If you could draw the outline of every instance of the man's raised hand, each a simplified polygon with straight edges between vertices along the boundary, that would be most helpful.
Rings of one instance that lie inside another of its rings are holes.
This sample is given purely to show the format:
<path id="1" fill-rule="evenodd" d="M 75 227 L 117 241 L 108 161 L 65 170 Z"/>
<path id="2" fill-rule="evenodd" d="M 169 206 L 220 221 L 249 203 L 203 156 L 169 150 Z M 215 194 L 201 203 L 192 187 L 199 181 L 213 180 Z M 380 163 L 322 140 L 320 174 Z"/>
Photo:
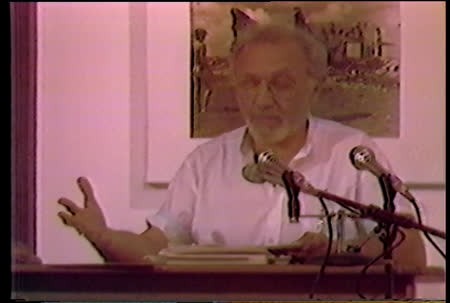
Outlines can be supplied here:
<path id="1" fill-rule="evenodd" d="M 79 233 L 84 235 L 87 239 L 100 235 L 103 231 L 107 230 L 106 222 L 102 211 L 97 201 L 92 187 L 88 179 L 84 177 L 81 177 L 76 180 L 84 197 L 84 207 L 80 207 L 71 200 L 63 197 L 58 200 L 58 203 L 66 208 L 67 212 L 62 211 L 58 212 L 58 216 L 62 219 L 63 223 L 76 229 Z"/>

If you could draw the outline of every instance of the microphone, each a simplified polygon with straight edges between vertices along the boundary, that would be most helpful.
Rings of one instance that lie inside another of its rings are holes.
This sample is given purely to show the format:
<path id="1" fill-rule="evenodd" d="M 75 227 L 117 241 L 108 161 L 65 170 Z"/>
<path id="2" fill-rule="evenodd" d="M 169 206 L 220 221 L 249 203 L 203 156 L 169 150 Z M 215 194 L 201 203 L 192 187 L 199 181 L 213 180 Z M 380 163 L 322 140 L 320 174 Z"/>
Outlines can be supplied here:
<path id="1" fill-rule="evenodd" d="M 275 185 L 280 185 L 284 186 L 287 192 L 288 198 L 288 214 L 290 223 L 295 223 L 299 222 L 300 212 L 300 203 L 298 197 L 300 190 L 299 186 L 296 183 L 294 176 L 294 172 L 289 169 L 289 168 L 279 161 L 273 153 L 269 151 L 267 151 L 258 155 L 257 161 L 263 174 L 265 179 L 269 182 Z"/>
<path id="2" fill-rule="evenodd" d="M 262 176 L 257 163 L 251 163 L 243 167 L 242 171 L 242 175 L 244 179 L 252 183 L 261 184 L 259 183 L 264 183 L 265 181 L 264 177 Z"/>
<path id="3" fill-rule="evenodd" d="M 264 164 L 266 169 L 271 169 L 271 172 L 276 171 L 278 175 L 278 179 L 282 179 L 283 175 L 291 174 L 293 183 L 300 188 L 304 192 L 313 196 L 318 196 L 318 190 L 311 185 L 302 174 L 296 171 L 293 171 L 280 162 L 272 152 L 267 151 L 262 153 L 258 157 L 258 163 Z M 261 169 L 264 170 L 264 168 Z"/>
<path id="4" fill-rule="evenodd" d="M 388 176 L 390 182 L 394 190 L 402 195 L 406 198 L 411 201 L 415 201 L 415 199 L 409 191 L 406 185 L 394 174 L 385 169 L 382 165 L 377 162 L 374 152 L 370 148 L 360 145 L 355 147 L 350 151 L 349 156 L 351 162 L 354 167 L 359 170 L 366 170 L 378 177 L 383 175 Z"/>
<path id="5" fill-rule="evenodd" d="M 257 162 L 259 166 L 261 172 L 264 176 L 265 180 L 273 184 L 273 185 L 277 185 L 286 186 L 284 178 L 285 178 L 287 173 L 290 171 L 289 168 L 279 161 L 277 157 L 270 151 L 266 151 L 259 154 L 257 158 Z"/>

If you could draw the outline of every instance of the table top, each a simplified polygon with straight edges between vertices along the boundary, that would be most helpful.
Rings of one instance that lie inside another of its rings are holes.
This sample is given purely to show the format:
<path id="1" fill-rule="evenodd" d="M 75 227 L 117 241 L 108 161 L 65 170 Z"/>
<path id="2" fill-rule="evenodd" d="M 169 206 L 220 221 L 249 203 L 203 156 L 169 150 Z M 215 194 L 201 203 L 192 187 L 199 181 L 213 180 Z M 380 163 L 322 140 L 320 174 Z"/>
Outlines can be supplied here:
<path id="1" fill-rule="evenodd" d="M 160 265 L 138 264 L 30 264 L 26 265 L 15 265 L 12 270 L 13 274 L 13 291 L 16 297 L 37 300 L 94 300 L 125 300 L 130 301 L 155 300 L 172 301 L 176 298 L 193 301 L 204 300 L 252 300 L 264 298 L 266 300 L 295 300 L 306 298 L 320 269 L 319 265 Z M 362 288 L 368 295 L 383 294 L 386 288 L 386 274 L 383 266 L 377 265 L 370 268 L 365 278 L 361 274 L 362 266 L 328 266 L 323 277 L 318 285 L 317 294 L 318 298 L 348 299 L 357 297 L 355 293 L 356 281 L 361 281 Z M 443 268 L 429 267 L 419 273 L 413 270 L 394 273 L 396 298 L 406 298 L 408 286 L 414 285 L 414 281 L 421 277 L 427 282 L 445 282 L 445 272 Z"/>
<path id="2" fill-rule="evenodd" d="M 209 265 L 205 264 L 187 265 L 161 265 L 139 264 L 126 264 L 112 263 L 110 264 L 44 264 L 40 265 L 34 264 L 20 264 L 13 266 L 12 272 L 17 274 L 36 273 L 96 273 L 100 272 L 107 273 L 128 273 L 135 272 L 153 274 L 181 274 L 185 273 L 194 274 L 200 274 L 204 273 L 211 274 L 217 273 L 252 274 L 284 274 L 288 275 L 293 274 L 315 274 L 321 269 L 319 265 L 256 265 L 251 264 L 247 265 Z M 396 275 L 409 275 L 429 277 L 445 277 L 445 271 L 442 267 L 430 266 L 420 271 L 409 269 L 398 269 L 394 268 Z M 325 270 L 326 274 L 339 275 L 359 274 L 363 268 L 362 266 L 327 266 Z M 385 273 L 383 265 L 376 265 L 369 268 L 366 274 L 376 275 Z"/>

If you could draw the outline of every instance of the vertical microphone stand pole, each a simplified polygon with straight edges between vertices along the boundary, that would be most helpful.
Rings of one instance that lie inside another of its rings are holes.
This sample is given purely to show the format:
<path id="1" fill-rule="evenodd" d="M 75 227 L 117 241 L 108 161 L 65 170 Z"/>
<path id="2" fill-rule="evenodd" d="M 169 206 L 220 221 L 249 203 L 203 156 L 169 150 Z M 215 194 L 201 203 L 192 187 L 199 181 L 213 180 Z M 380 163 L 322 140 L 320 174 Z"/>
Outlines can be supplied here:
<path id="1" fill-rule="evenodd" d="M 385 295 L 385 299 L 392 299 L 395 288 L 394 284 L 393 267 L 393 256 L 392 247 L 396 237 L 397 231 L 397 226 L 389 223 L 379 223 L 380 228 L 385 232 L 380 233 L 379 240 L 383 243 L 384 261 L 384 267 L 388 282 Z M 378 180 L 381 188 L 384 202 L 383 206 L 383 210 L 393 213 L 395 212 L 395 207 L 394 200 L 396 193 L 391 184 L 389 175 L 383 174 L 378 177 Z"/>
<path id="2" fill-rule="evenodd" d="M 283 182 L 288 195 L 288 210 L 289 222 L 292 223 L 297 223 L 299 222 L 300 212 L 300 203 L 298 197 L 298 196 L 300 192 L 300 187 L 294 182 L 290 173 L 286 171 L 282 176 L 282 180 Z"/>

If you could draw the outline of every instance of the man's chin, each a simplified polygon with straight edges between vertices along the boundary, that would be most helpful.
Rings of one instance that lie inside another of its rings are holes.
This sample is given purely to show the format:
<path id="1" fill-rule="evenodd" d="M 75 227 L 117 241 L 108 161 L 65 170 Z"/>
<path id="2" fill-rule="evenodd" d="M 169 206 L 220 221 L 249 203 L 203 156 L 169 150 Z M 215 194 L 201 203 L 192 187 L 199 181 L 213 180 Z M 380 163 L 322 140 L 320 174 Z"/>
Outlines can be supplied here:
<path id="1" fill-rule="evenodd" d="M 284 129 L 280 128 L 260 127 L 254 127 L 254 126 L 249 128 L 249 130 L 251 134 L 255 141 L 266 144 L 275 144 L 283 140 L 288 136 L 288 132 Z"/>

